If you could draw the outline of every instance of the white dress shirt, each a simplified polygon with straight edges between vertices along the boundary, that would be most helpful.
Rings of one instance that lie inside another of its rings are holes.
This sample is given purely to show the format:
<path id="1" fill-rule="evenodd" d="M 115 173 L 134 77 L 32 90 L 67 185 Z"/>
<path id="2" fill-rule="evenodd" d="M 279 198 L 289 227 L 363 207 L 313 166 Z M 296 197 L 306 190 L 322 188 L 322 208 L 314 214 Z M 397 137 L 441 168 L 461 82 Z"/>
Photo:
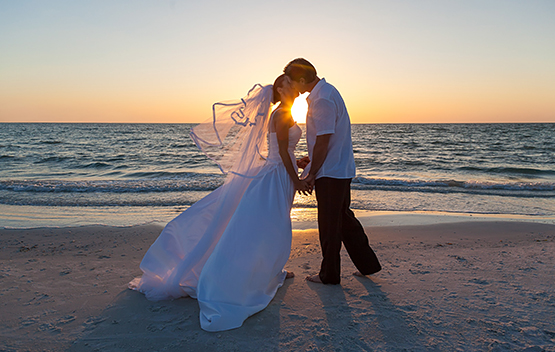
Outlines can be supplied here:
<path id="1" fill-rule="evenodd" d="M 315 86 L 307 98 L 308 105 L 307 120 L 307 144 L 309 156 L 312 161 L 313 157 L 313 151 L 317 136 L 322 135 L 331 134 L 329 142 L 327 157 L 317 174 L 315 178 L 327 177 L 339 179 L 350 179 L 356 176 L 354 157 L 351 136 L 351 128 L 350 119 L 344 102 L 340 94 L 337 89 L 322 78 Z"/>

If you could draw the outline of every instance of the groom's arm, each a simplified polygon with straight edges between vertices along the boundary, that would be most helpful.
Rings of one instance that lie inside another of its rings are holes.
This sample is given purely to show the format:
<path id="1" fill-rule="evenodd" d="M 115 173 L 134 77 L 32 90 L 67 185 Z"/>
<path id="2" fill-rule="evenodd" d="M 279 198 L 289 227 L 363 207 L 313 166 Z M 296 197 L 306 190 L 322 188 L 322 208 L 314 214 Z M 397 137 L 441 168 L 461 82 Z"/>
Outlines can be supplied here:
<path id="1" fill-rule="evenodd" d="M 315 180 L 317 174 L 324 162 L 327 156 L 328 150 L 329 141 L 332 134 L 325 134 L 317 136 L 316 141 L 314 147 L 312 158 L 312 163 L 310 169 L 309 174 L 306 179 L 313 187 Z"/>
<path id="2" fill-rule="evenodd" d="M 336 107 L 333 102 L 327 99 L 322 98 L 315 100 L 312 104 L 312 119 L 317 135 L 312 155 L 312 161 L 307 181 L 313 186 L 314 186 L 316 175 L 324 163 L 327 156 L 330 138 L 335 131 L 336 115 Z"/>

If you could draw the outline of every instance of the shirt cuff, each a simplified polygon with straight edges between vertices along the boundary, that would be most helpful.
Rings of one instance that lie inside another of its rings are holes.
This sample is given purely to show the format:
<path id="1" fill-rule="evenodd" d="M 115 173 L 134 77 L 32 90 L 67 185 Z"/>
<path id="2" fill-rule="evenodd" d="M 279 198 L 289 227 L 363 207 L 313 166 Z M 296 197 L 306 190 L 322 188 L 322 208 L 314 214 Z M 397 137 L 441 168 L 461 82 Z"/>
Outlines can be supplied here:
<path id="1" fill-rule="evenodd" d="M 324 130 L 326 131 L 321 131 L 316 133 L 316 136 L 324 135 L 329 134 L 333 134 L 336 132 L 333 130 Z"/>

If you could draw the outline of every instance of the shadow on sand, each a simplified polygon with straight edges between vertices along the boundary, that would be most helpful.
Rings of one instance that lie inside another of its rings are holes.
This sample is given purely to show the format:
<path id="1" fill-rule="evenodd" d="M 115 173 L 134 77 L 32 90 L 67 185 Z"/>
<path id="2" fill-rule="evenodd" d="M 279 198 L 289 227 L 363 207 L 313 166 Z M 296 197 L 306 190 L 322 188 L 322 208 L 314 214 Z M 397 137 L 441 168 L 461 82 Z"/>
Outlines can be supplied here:
<path id="1" fill-rule="evenodd" d="M 396 306 L 381 289 L 381 285 L 378 280 L 366 278 L 356 278 L 348 284 L 330 286 L 317 284 L 309 284 L 310 288 L 316 293 L 321 301 L 327 322 L 327 338 L 318 342 L 318 348 L 322 350 L 345 351 L 427 351 L 425 339 L 410 317 L 407 312 L 416 309 L 415 307 L 404 307 Z"/>
<path id="2" fill-rule="evenodd" d="M 259 351 L 274 351 L 277 347 L 280 324 L 280 307 L 287 289 L 287 281 L 265 310 L 247 319 L 241 328 L 228 331 L 212 333 L 200 329 L 198 304 L 195 299 L 185 298 L 169 301 L 152 302 L 147 300 L 144 295 L 136 291 L 124 290 L 115 299 L 99 316 L 89 319 L 85 324 L 85 330 L 67 351 L 249 351 L 255 345 Z"/>
<path id="3" fill-rule="evenodd" d="M 313 284 L 308 283 L 308 287 L 317 297 L 315 316 L 307 317 L 304 327 L 283 319 L 288 319 L 288 311 L 282 312 L 287 289 L 294 281 L 289 279 L 278 292 L 267 308 L 246 320 L 241 328 L 224 332 L 208 333 L 200 328 L 198 302 L 194 299 L 186 298 L 170 301 L 152 302 L 136 291 L 124 290 L 97 316 L 86 321 L 84 331 L 67 351 L 253 351 L 276 351 L 295 346 L 303 346 L 315 351 L 426 351 L 425 338 L 409 315 L 416 307 L 395 306 L 382 289 L 378 279 L 356 278 L 337 286 Z M 310 310 L 301 313 L 312 315 Z M 283 329 L 289 329 L 285 335 Z M 290 331 L 292 323 L 294 331 Z"/>

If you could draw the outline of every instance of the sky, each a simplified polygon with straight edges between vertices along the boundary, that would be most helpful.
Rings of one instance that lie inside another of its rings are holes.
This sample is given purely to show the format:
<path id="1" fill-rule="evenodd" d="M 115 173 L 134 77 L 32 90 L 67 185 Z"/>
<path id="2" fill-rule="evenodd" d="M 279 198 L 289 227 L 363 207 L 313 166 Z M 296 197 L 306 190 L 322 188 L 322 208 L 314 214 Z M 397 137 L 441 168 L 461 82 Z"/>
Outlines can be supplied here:
<path id="1" fill-rule="evenodd" d="M 215 1 L 129 1 L 107 0 L 84 1 L 0 0 L 0 122 L 135 122 L 194 123 L 210 119 L 212 103 L 242 98 L 255 83 L 271 84 L 290 60 L 301 56 L 312 62 L 319 74 L 341 91 L 353 123 L 455 123 L 496 122 L 555 122 L 555 0 L 464 0 L 379 1 L 375 0 Z"/>

